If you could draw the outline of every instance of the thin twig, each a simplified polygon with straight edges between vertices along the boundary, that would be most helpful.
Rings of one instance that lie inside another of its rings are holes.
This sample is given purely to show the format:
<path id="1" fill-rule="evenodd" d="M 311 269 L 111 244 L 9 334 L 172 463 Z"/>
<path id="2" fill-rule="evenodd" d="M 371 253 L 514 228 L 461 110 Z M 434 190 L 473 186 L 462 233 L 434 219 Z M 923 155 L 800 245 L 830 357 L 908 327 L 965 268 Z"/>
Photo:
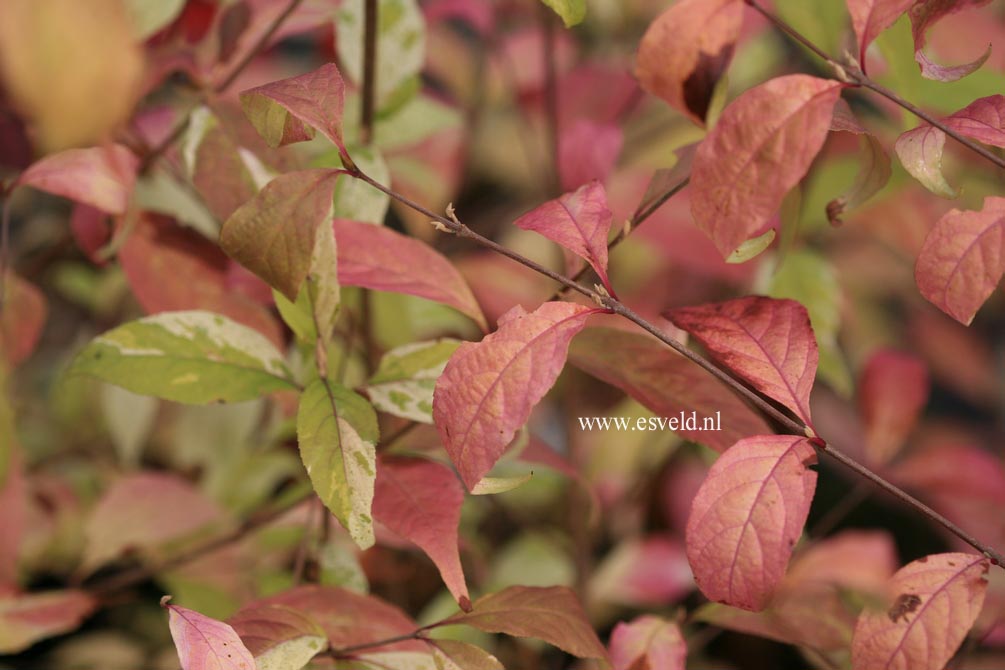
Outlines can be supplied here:
<path id="1" fill-rule="evenodd" d="M 560 147 L 559 122 L 558 89 L 555 56 L 555 13 L 543 3 L 538 3 L 543 33 L 542 53 L 545 79 L 544 102 L 549 147 L 552 153 L 550 185 L 553 197 L 559 195 L 562 189 L 561 184 L 559 151 Z"/>
<path id="2" fill-rule="evenodd" d="M 372 141 L 376 104 L 377 45 L 378 11 L 378 0 L 365 0 L 364 24 L 363 71 L 360 134 L 360 139 L 363 144 L 368 144 Z"/>

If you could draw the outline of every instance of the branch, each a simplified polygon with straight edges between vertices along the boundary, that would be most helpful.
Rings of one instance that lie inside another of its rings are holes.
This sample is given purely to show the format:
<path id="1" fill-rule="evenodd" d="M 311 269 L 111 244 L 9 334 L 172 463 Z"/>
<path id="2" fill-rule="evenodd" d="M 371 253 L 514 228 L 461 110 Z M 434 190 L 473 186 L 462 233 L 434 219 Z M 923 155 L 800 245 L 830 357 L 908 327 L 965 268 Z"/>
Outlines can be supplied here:
<path id="1" fill-rule="evenodd" d="M 551 188 L 552 194 L 556 196 L 562 192 L 561 183 L 559 149 L 559 126 L 558 89 L 555 56 L 555 13 L 543 3 L 538 3 L 540 12 L 543 35 L 542 51 L 545 79 L 544 102 L 549 146 L 552 153 Z"/>
<path id="2" fill-rule="evenodd" d="M 361 111 L 360 139 L 363 144 L 368 144 L 372 141 L 376 102 L 377 39 L 378 15 L 378 0 L 365 0 L 364 30 L 362 98 Z"/>
<path id="3" fill-rule="evenodd" d="M 1005 557 L 995 548 L 980 541 L 945 517 L 817 436 L 811 427 L 776 407 L 771 400 L 759 392 L 750 388 L 726 371 L 670 336 L 615 298 L 602 292 L 583 286 L 570 278 L 555 272 L 471 230 L 454 215 L 452 208 L 448 208 L 448 216 L 440 215 L 372 179 L 355 167 L 351 174 L 413 209 L 431 218 L 437 228 L 471 240 L 482 246 L 507 257 L 583 295 L 609 311 L 634 323 L 729 387 L 732 391 L 756 407 L 790 433 L 807 437 L 816 450 L 832 458 L 854 472 L 907 504 L 980 552 L 996 565 L 1005 567 Z"/>

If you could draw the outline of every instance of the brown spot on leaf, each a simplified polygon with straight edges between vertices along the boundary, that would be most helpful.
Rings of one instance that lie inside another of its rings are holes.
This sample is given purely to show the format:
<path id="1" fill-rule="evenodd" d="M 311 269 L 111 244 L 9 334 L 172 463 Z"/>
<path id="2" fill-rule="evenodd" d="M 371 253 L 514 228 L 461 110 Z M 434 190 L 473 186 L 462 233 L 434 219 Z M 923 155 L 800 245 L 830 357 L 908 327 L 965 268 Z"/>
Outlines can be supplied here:
<path id="1" fill-rule="evenodd" d="M 902 618 L 907 622 L 907 615 L 916 611 L 922 602 L 921 598 L 915 594 L 902 594 L 898 596 L 893 605 L 888 611 L 888 615 L 891 621 L 895 623 Z"/>

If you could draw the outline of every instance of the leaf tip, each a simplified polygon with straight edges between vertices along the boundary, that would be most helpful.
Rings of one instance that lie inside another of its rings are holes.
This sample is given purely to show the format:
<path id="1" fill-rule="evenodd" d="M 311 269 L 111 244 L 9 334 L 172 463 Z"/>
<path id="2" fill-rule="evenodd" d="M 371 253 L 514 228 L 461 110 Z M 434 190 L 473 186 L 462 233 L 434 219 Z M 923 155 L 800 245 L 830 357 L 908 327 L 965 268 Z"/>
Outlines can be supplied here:
<path id="1" fill-rule="evenodd" d="M 461 596 L 458 602 L 459 606 L 464 613 L 469 613 L 473 611 L 473 607 L 469 597 L 467 596 Z"/>
<path id="2" fill-rule="evenodd" d="M 163 595 L 159 602 L 160 607 L 165 608 L 169 607 L 169 603 L 173 597 L 172 595 Z"/>

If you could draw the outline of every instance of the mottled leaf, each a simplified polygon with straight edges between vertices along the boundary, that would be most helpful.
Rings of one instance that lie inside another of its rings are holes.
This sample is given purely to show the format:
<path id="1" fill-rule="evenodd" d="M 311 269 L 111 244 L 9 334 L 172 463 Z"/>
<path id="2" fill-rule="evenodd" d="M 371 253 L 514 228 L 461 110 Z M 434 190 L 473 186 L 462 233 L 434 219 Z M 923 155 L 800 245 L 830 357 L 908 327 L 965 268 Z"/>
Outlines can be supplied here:
<path id="1" fill-rule="evenodd" d="M 992 0 L 919 0 L 911 6 L 910 14 L 915 50 L 915 59 L 919 66 L 923 77 L 946 82 L 955 81 L 972 73 L 981 67 L 991 54 L 990 43 L 984 53 L 973 61 L 955 66 L 941 66 L 929 59 L 924 51 L 927 29 L 946 16 L 966 9 L 979 7 L 987 4 Z"/>
<path id="2" fill-rule="evenodd" d="M 3 359 L 10 366 L 16 366 L 34 352 L 46 320 L 48 309 L 45 297 L 37 287 L 8 270 L 3 278 L 2 289 L 4 293 L 0 315 L 0 351 Z"/>
<path id="3" fill-rule="evenodd" d="M 678 326 L 692 334 L 708 351 L 714 359 L 767 395 L 791 409 L 806 422 L 810 422 L 809 398 L 818 362 L 818 349 L 806 308 L 792 300 L 751 296 L 719 303 L 671 310 L 666 316 Z"/>
<path id="4" fill-rule="evenodd" d="M 612 631 L 609 647 L 613 670 L 684 670 L 687 653 L 686 643 L 677 624 L 652 615 L 643 615 L 630 622 L 619 622 Z"/>
<path id="5" fill-rule="evenodd" d="M 607 204 L 606 192 L 599 182 L 593 181 L 574 191 L 548 202 L 521 216 L 514 222 L 517 227 L 537 232 L 586 260 L 594 269 L 609 292 L 613 293 L 607 274 L 608 251 L 607 246 L 609 233 L 613 215 Z"/>
<path id="6" fill-rule="evenodd" d="M 68 371 L 72 374 L 85 374 L 125 388 L 133 392 L 190 404 L 205 404 L 213 402 L 239 402 L 253 399 L 273 391 L 298 388 L 282 356 L 268 340 L 257 332 L 217 314 L 197 311 L 163 313 L 127 323 L 97 337 L 78 354 Z"/>
<path id="7" fill-rule="evenodd" d="M 914 0 L 846 0 L 848 10 L 852 20 L 852 24 L 859 46 L 858 61 L 864 67 L 866 61 L 866 50 L 876 37 L 895 22 L 898 18 L 914 4 Z"/>
<path id="8" fill-rule="evenodd" d="M 334 63 L 328 63 L 311 72 L 298 76 L 273 82 L 241 92 L 240 98 L 245 114 L 259 133 L 272 148 L 313 138 L 315 129 L 320 131 L 339 148 L 343 148 L 342 129 L 342 116 L 344 100 L 344 83 L 338 69 Z"/>
<path id="9" fill-rule="evenodd" d="M 697 149 L 691 175 L 691 209 L 696 225 L 708 235 L 725 259 L 746 240 L 762 232 L 769 219 L 779 208 L 787 192 L 802 179 L 822 146 L 830 127 L 833 107 L 839 97 L 842 83 L 804 75 L 789 75 L 770 80 L 743 93 L 726 107 L 716 125 Z"/>
<path id="10" fill-rule="evenodd" d="M 883 349 L 872 354 L 866 363 L 858 385 L 858 404 L 865 426 L 867 460 L 874 465 L 884 464 L 896 455 L 913 429 L 927 401 L 929 389 L 928 371 L 923 362 L 914 356 L 896 351 Z"/>
<path id="11" fill-rule="evenodd" d="M 952 210 L 940 218 L 929 232 L 918 255 L 915 271 L 916 282 L 922 295 L 940 309 L 961 323 L 969 325 L 982 305 L 995 289 L 1005 272 L 1005 198 L 987 197 L 980 212 Z"/>
<path id="12" fill-rule="evenodd" d="M 794 546 L 802 532 L 816 485 L 816 473 L 808 467 L 816 462 L 815 452 L 804 437 L 773 435 L 742 439 L 716 461 L 694 499 L 686 532 L 686 546 L 688 558 L 700 590 L 711 600 L 747 610 L 758 611 L 766 607 L 783 576 Z"/>
<path id="13" fill-rule="evenodd" d="M 454 598 L 464 607 L 470 606 L 470 602 L 458 551 L 458 527 L 464 495 L 463 489 L 453 472 L 445 466 L 425 460 L 382 460 L 378 466 L 373 508 L 374 518 L 399 535 L 419 546 L 437 566 L 444 581 Z"/>
<path id="14" fill-rule="evenodd" d="M 98 602 L 92 595 L 80 590 L 64 590 L 0 596 L 0 654 L 15 654 L 28 648 L 37 641 L 74 630 L 96 609 Z"/>
<path id="15" fill-rule="evenodd" d="M 462 276 L 448 260 L 424 243 L 383 227 L 348 220 L 336 219 L 334 223 L 335 236 L 339 243 L 338 269 L 340 282 L 344 285 L 401 293 L 436 301 L 454 308 L 473 319 L 482 329 L 487 329 L 485 319 L 475 299 Z"/>
<path id="16" fill-rule="evenodd" d="M 530 314 L 517 306 L 500 318 L 498 330 L 488 335 L 480 343 L 464 343 L 455 352 L 438 381 L 434 395 L 433 416 L 444 445 L 469 490 L 473 488 L 501 456 L 518 429 L 527 421 L 533 408 L 554 384 L 565 363 L 569 342 L 583 327 L 589 315 L 599 310 L 569 303 L 547 302 Z"/>
<path id="17" fill-rule="evenodd" d="M 445 639 L 432 642 L 433 649 L 437 670 L 505 670 L 497 658 L 480 648 L 462 641 Z"/>
<path id="18" fill-rule="evenodd" d="M 297 433 L 301 456 L 314 488 L 318 495 L 360 547 L 365 549 L 374 543 L 373 524 L 371 513 L 376 473 L 376 443 L 379 436 L 376 415 L 372 407 L 366 400 L 346 388 L 325 379 L 318 379 L 311 383 L 301 396 L 297 419 Z"/>
<path id="19" fill-rule="evenodd" d="M 257 670 L 300 670 L 315 656 L 326 648 L 328 643 L 325 631 L 308 615 L 286 606 L 273 604 L 259 606 L 253 605 L 242 609 L 228 621 L 255 660 Z"/>
<path id="20" fill-rule="evenodd" d="M 885 609 L 866 609 L 859 618 L 852 642 L 852 665 L 857 670 L 941 670 L 951 658 L 966 636 L 981 610 L 987 586 L 988 560 L 982 556 L 970 554 L 948 553 L 927 556 L 910 563 L 895 574 L 887 585 Z"/>
<path id="21" fill-rule="evenodd" d="M 165 596 L 161 603 L 169 612 L 169 628 L 177 650 L 182 670 L 256 670 L 255 659 L 231 626 L 187 608 L 169 604 L 169 596 Z"/>
<path id="22" fill-rule="evenodd" d="M 432 414 L 433 393 L 436 383 L 448 360 L 460 344 L 457 340 L 444 338 L 432 341 L 414 343 L 395 348 L 384 355 L 377 369 L 364 386 L 369 399 L 378 410 L 400 417 L 429 424 L 433 423 Z"/>
<path id="23" fill-rule="evenodd" d="M 683 0 L 674 4 L 652 23 L 642 39 L 637 57 L 636 73 L 643 88 L 662 99 L 697 123 L 704 124 L 715 85 L 728 67 L 741 26 L 743 3 L 737 0 Z"/>
<path id="24" fill-rule="evenodd" d="M 575 656 L 586 658 L 607 659 L 607 653 L 590 624 L 582 607 L 574 592 L 565 586 L 539 587 L 513 586 L 501 591 L 483 596 L 474 603 L 472 611 L 455 615 L 445 621 L 450 623 L 465 624 L 486 632 L 541 639 Z"/>
<path id="25" fill-rule="evenodd" d="M 585 19 L 587 8 L 587 0 L 541 0 L 545 5 L 549 7 L 562 18 L 564 25 L 568 28 L 580 23 Z"/>
<path id="26" fill-rule="evenodd" d="M 250 201 L 238 209 L 224 224 L 221 230 L 220 245 L 226 253 L 279 291 L 291 301 L 296 300 L 298 292 L 309 271 L 312 257 L 315 248 L 317 228 L 331 219 L 335 181 L 340 172 L 329 168 L 286 173 L 272 180 Z"/>
<path id="27" fill-rule="evenodd" d="M 18 185 L 26 185 L 82 203 L 89 205 L 105 212 L 118 215 L 124 214 L 135 183 L 139 159 L 123 145 L 113 144 L 83 149 L 70 149 L 42 158 L 27 169 L 17 180 Z"/>

